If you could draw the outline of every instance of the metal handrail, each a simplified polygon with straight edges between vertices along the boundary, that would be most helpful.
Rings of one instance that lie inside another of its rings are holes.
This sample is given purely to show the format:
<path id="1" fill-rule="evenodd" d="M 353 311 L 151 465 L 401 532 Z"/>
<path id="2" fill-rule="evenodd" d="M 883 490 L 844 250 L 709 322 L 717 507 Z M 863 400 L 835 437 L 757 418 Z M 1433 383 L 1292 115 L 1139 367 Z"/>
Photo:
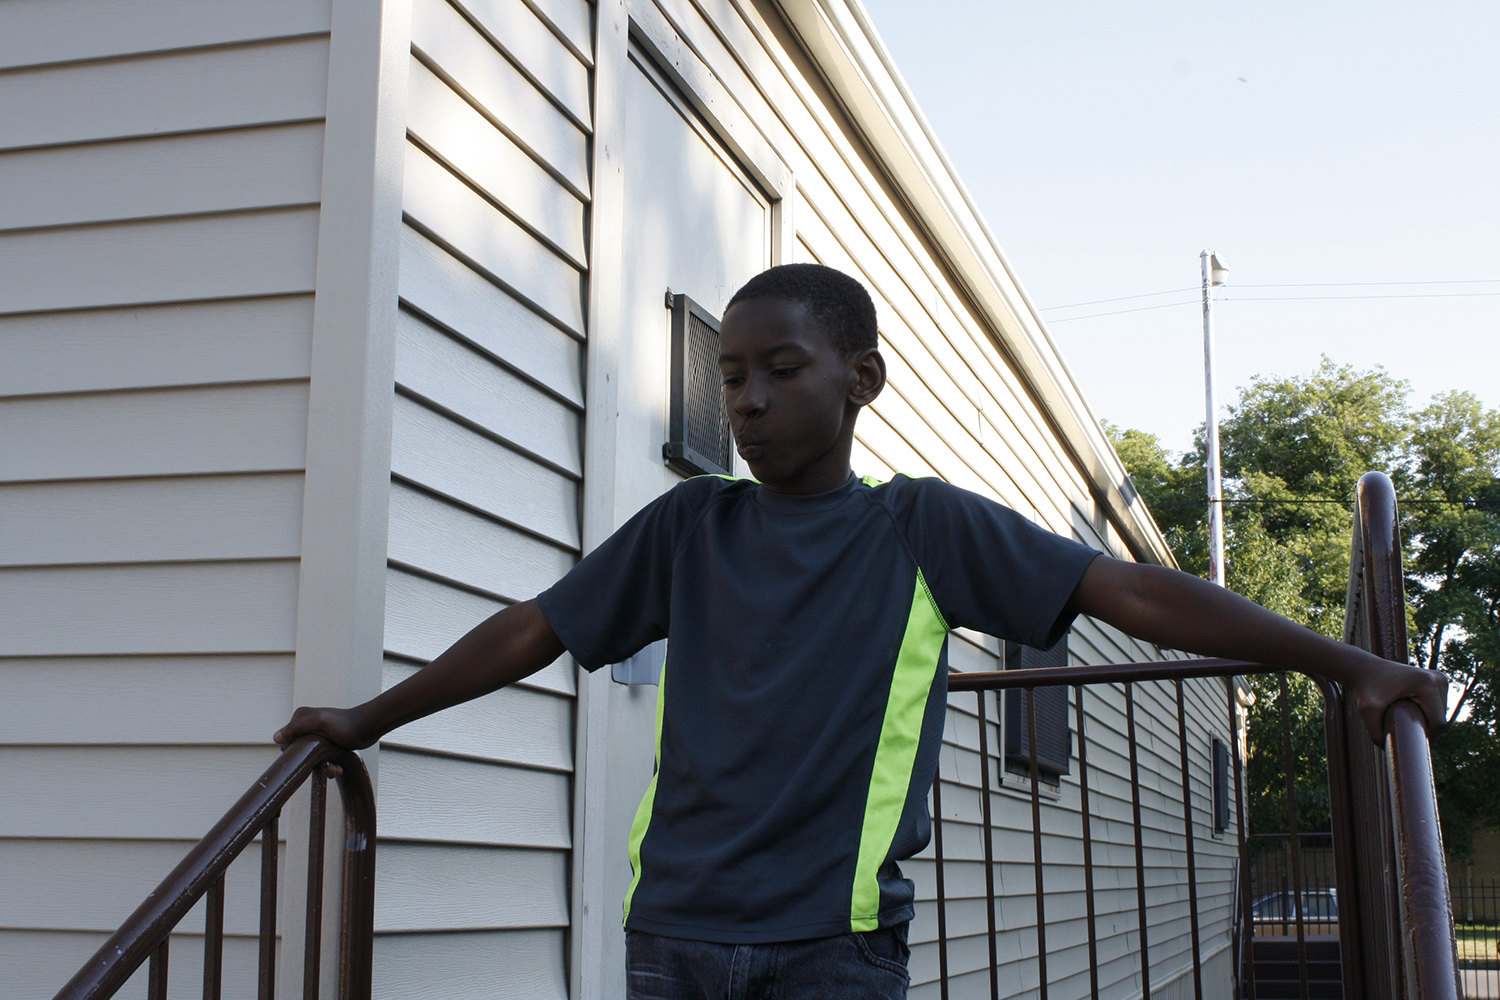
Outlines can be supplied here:
<path id="1" fill-rule="evenodd" d="M 1401 932 L 1398 941 L 1406 996 L 1416 1000 L 1461 996 L 1450 892 L 1442 842 L 1427 730 L 1422 712 L 1412 701 L 1401 701 L 1389 708 L 1384 721 L 1394 843 Z M 1352 608 L 1346 630 L 1359 645 L 1388 659 L 1407 663 L 1408 655 L 1400 534 L 1394 488 L 1389 478 L 1380 472 L 1365 473 L 1357 485 L 1350 588 Z"/>
<path id="2" fill-rule="evenodd" d="M 1343 914 L 1344 986 L 1347 1000 L 1370 1000 L 1399 995 L 1411 1000 L 1447 1000 L 1460 996 L 1455 933 L 1433 781 L 1429 741 L 1422 711 L 1413 700 L 1401 700 L 1385 715 L 1385 758 L 1374 751 L 1357 710 L 1337 684 L 1308 673 L 1324 694 L 1340 897 L 1354 904 Z M 1396 662 L 1406 662 L 1405 603 L 1394 492 L 1387 476 L 1370 472 L 1359 481 L 1352 538 L 1351 567 L 1345 641 Z M 1204 658 L 949 674 L 949 691 L 977 691 L 1077 686 L 1107 683 L 1125 683 L 1128 706 L 1132 683 L 1282 673 L 1283 667 L 1237 660 Z M 1306 954 L 1299 959 L 1306 991 Z M 1388 908 L 1381 890 L 1396 897 Z"/>
<path id="3" fill-rule="evenodd" d="M 307 736 L 290 745 L 58 993 L 55 1000 L 99 1000 L 114 995 L 149 957 L 151 964 L 149 996 L 165 996 L 167 940 L 175 926 L 206 893 L 210 900 L 209 941 L 205 947 L 205 995 L 218 996 L 219 949 L 222 943 L 223 877 L 231 863 L 259 836 L 263 836 L 260 996 L 272 994 L 274 952 L 277 823 L 281 808 L 309 778 L 314 778 L 313 829 L 309 869 L 309 915 L 321 913 L 322 831 L 322 792 L 326 786 L 324 765 L 334 765 L 342 771 L 335 777 L 345 813 L 339 997 L 343 1000 L 368 1000 L 371 994 L 375 863 L 375 800 L 368 772 L 358 755 L 318 737 Z M 315 998 L 320 920 L 312 919 L 307 929 L 309 966 L 303 980 Z"/>

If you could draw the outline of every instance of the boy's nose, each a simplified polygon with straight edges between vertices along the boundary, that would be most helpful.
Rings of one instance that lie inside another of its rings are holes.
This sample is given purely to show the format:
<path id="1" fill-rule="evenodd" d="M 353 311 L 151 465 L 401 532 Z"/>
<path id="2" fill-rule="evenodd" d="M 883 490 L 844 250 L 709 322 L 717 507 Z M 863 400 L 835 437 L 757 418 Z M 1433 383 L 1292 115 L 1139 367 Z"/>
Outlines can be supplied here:
<path id="1" fill-rule="evenodd" d="M 765 409 L 765 396 L 764 387 L 758 379 L 751 378 L 747 380 L 734 400 L 733 405 L 734 411 L 741 416 L 748 417 L 757 415 Z"/>

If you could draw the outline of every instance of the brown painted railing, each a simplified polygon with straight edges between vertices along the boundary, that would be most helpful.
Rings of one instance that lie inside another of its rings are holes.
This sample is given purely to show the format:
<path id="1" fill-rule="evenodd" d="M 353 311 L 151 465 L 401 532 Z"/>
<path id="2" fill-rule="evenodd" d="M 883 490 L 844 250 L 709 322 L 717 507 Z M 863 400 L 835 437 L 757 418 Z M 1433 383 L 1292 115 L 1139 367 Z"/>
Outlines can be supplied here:
<path id="1" fill-rule="evenodd" d="M 203 981 L 204 1000 L 217 1000 L 221 993 L 225 873 L 233 861 L 260 836 L 261 857 L 258 997 L 268 1000 L 275 995 L 277 942 L 276 937 L 280 810 L 309 778 L 311 789 L 303 996 L 316 999 L 320 978 L 327 765 L 333 765 L 345 815 L 342 908 L 338 963 L 340 1000 L 369 1000 L 371 989 L 375 855 L 375 804 L 369 775 L 358 755 L 315 737 L 305 737 L 292 744 L 160 884 L 57 995 L 56 1000 L 99 1000 L 114 995 L 149 958 L 147 993 L 149 1000 L 166 998 L 170 932 L 200 899 L 207 896 Z"/>
<path id="2" fill-rule="evenodd" d="M 1314 677 L 1324 696 L 1338 909 L 1337 944 L 1344 1000 L 1452 1000 L 1460 995 L 1451 908 L 1438 823 L 1428 741 L 1420 708 L 1403 700 L 1387 712 L 1384 753 L 1373 745 L 1354 705 L 1347 704 L 1339 686 Z M 1192 808 L 1184 680 L 1258 674 L 1277 674 L 1287 786 L 1287 847 L 1291 899 L 1304 899 L 1285 673 L 1265 665 L 1216 658 L 957 674 L 949 676 L 949 691 L 1026 690 L 1072 684 L 1078 739 L 1079 838 L 1082 842 L 1090 998 L 1100 995 L 1093 824 L 1099 817 L 1091 815 L 1085 692 L 1092 685 L 1124 685 L 1090 697 L 1124 701 L 1135 865 L 1137 983 L 1148 999 L 1153 989 L 1136 718 L 1136 685 L 1168 681 L 1175 686 L 1194 996 L 1205 995 L 1194 831 L 1208 825 Z M 1362 478 L 1356 500 L 1346 640 L 1389 659 L 1406 662 L 1405 611 L 1394 495 L 1387 477 L 1375 472 Z M 1232 957 L 1237 997 L 1254 1000 L 1256 940 L 1245 813 L 1244 772 L 1237 735 L 1235 684 L 1227 685 L 1239 846 Z M 1047 928 L 1035 698 L 1026 703 L 1037 951 L 1037 994 L 1049 1000 Z M 988 907 L 989 997 L 1002 997 L 998 963 L 990 762 L 984 697 L 978 699 L 982 845 Z M 950 1000 L 949 906 L 940 772 L 933 789 L 934 842 L 939 994 Z M 1274 984 L 1311 997 L 1310 967 L 1329 964 L 1310 954 L 1309 935 L 1320 947 L 1334 947 L 1318 933 L 1329 929 L 1295 906 L 1284 946 L 1276 945 L 1278 966 L 1295 965 L 1295 981 Z"/>

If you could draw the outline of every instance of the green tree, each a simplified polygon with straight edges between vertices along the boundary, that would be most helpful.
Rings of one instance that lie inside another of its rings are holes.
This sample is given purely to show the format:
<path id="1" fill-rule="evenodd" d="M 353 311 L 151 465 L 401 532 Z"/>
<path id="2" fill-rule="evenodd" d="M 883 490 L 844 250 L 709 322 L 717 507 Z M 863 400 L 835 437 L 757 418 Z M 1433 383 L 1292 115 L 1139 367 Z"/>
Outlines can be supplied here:
<path id="1" fill-rule="evenodd" d="M 1465 860 L 1472 855 L 1472 831 L 1479 824 L 1500 828 L 1500 703 L 1500 483 L 1500 412 L 1484 410 L 1478 399 L 1468 392 L 1437 395 L 1415 418 L 1401 491 L 1406 501 L 1404 531 L 1409 535 L 1408 592 L 1413 611 L 1411 632 L 1414 662 L 1447 672 L 1462 691 L 1451 707 L 1450 729 L 1434 745 L 1434 768 L 1446 845 L 1450 853 Z"/>
<path id="2" fill-rule="evenodd" d="M 1434 765 L 1447 842 L 1455 855 L 1467 855 L 1474 823 L 1500 824 L 1500 488 L 1500 411 L 1486 411 L 1471 393 L 1441 394 L 1415 415 L 1408 408 L 1409 385 L 1379 368 L 1364 372 L 1326 359 L 1308 377 L 1258 377 L 1240 391 L 1220 427 L 1224 474 L 1227 586 L 1288 617 L 1331 636 L 1341 634 L 1348 569 L 1351 501 L 1357 479 L 1370 469 L 1388 472 L 1396 483 L 1403 520 L 1413 661 L 1448 673 L 1463 687 L 1451 726 L 1434 747 Z M 1184 569 L 1202 574 L 1207 570 L 1202 428 L 1194 451 L 1173 458 L 1150 434 L 1104 426 Z M 1253 829 L 1266 833 L 1285 829 L 1285 782 L 1278 683 L 1272 677 L 1253 681 L 1257 701 L 1250 714 L 1251 755 L 1246 767 Z M 1301 774 L 1325 773 L 1320 697 L 1311 682 L 1294 675 L 1287 679 L 1294 767 Z M 1310 782 L 1295 791 L 1299 830 L 1327 829 L 1327 787 Z"/>

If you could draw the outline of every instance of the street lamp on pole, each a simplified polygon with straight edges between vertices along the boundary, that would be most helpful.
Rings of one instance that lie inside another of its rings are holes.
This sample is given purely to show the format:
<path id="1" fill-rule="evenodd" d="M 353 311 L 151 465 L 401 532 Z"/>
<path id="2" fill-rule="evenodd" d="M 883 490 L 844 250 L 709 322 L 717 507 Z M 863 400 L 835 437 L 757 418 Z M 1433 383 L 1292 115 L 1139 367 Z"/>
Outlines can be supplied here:
<path id="1" fill-rule="evenodd" d="M 1200 253 L 1202 277 L 1206 411 L 1206 466 L 1209 515 L 1210 581 L 1221 586 L 1226 585 L 1223 547 L 1223 511 L 1218 416 L 1215 381 L 1212 300 L 1212 287 L 1225 284 L 1229 269 L 1212 250 L 1205 250 Z"/>

